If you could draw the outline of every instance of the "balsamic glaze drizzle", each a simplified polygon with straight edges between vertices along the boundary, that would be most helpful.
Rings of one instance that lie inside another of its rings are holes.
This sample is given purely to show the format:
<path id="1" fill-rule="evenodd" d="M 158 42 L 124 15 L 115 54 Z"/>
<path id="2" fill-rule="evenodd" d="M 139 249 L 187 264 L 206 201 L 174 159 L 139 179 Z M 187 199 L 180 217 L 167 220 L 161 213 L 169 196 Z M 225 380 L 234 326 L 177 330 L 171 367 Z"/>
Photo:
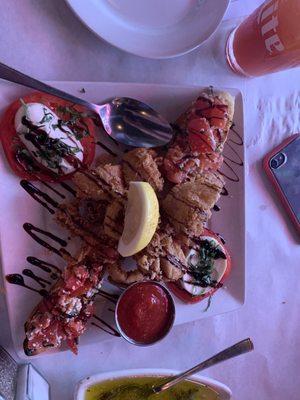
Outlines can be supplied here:
<path id="1" fill-rule="evenodd" d="M 229 193 L 225 186 L 222 188 L 222 190 L 220 194 L 224 196 L 228 196 L 229 194 Z"/>
<path id="2" fill-rule="evenodd" d="M 33 174 L 41 172 L 41 169 L 35 160 L 25 151 L 23 147 L 20 147 L 16 150 L 15 155 L 15 159 L 18 164 L 23 168 L 25 172 L 28 172 Z"/>
<path id="3" fill-rule="evenodd" d="M 64 182 L 60 182 L 60 185 L 66 190 L 74 196 L 76 196 L 76 191 L 69 185 Z"/>
<path id="4" fill-rule="evenodd" d="M 181 261 L 180 259 L 169 253 L 168 252 L 165 258 L 168 260 L 166 261 L 168 261 L 173 265 L 180 269 L 184 269 L 185 267 L 185 266 Z"/>
<path id="5" fill-rule="evenodd" d="M 113 303 L 114 304 L 116 304 L 119 297 L 118 295 L 115 295 L 107 292 L 101 289 L 98 291 L 98 295 Z"/>
<path id="6" fill-rule="evenodd" d="M 219 238 L 221 240 L 222 244 L 225 244 L 226 242 L 224 238 L 221 234 L 217 233 L 216 234 Z"/>
<path id="7" fill-rule="evenodd" d="M 233 146 L 226 142 L 227 145 L 232 151 L 235 155 L 237 159 L 238 160 L 234 160 L 229 157 L 225 155 L 223 155 L 223 157 L 234 164 L 239 166 L 243 166 L 244 164 L 244 163 L 240 156 Z"/>
<path id="8" fill-rule="evenodd" d="M 30 223 L 24 223 L 23 226 L 24 230 L 38 243 L 47 249 L 53 252 L 63 258 L 63 254 L 70 256 L 70 254 L 66 250 L 62 248 L 58 249 L 54 247 L 44 240 L 38 236 L 35 232 L 39 233 L 44 236 L 48 237 L 59 244 L 63 247 L 67 247 L 67 241 L 64 240 L 53 234 L 49 232 L 36 227 Z"/>
<path id="9" fill-rule="evenodd" d="M 223 164 L 232 172 L 232 176 L 227 175 L 227 174 L 222 171 L 219 170 L 218 172 L 223 176 L 229 180 L 233 182 L 239 182 L 239 177 L 236 172 L 230 164 L 225 160 L 224 159 Z"/>
<path id="10" fill-rule="evenodd" d="M 48 210 L 51 214 L 54 214 L 55 212 L 54 208 L 57 208 L 59 204 L 46 193 L 42 191 L 33 184 L 30 182 L 26 180 L 21 180 L 20 183 L 21 187 L 35 200 Z M 52 209 L 49 205 L 50 204 L 53 208 Z"/>
<path id="11" fill-rule="evenodd" d="M 103 327 L 98 324 L 97 324 L 93 322 L 91 324 L 96 327 L 113 336 L 120 337 L 122 337 L 121 336 L 118 330 L 116 330 L 116 329 L 101 318 L 94 314 L 93 317 L 106 327 L 106 328 Z M 109 329 L 106 329 L 107 328 Z"/>
<path id="12" fill-rule="evenodd" d="M 6 278 L 7 282 L 26 288 L 39 294 L 44 297 L 45 297 L 49 294 L 48 293 L 45 289 L 37 289 L 27 285 L 24 280 L 23 276 L 19 274 L 8 274 L 10 275 L 6 275 Z"/>
<path id="13" fill-rule="evenodd" d="M 28 269 L 24 269 L 22 272 L 23 275 L 29 277 L 35 281 L 39 284 L 41 285 L 41 287 L 45 288 L 47 284 L 50 285 L 51 283 L 51 282 L 43 278 L 36 275 L 32 270 Z"/>
<path id="14" fill-rule="evenodd" d="M 117 140 L 112 137 L 111 135 L 107 134 L 107 136 L 106 137 L 112 141 L 114 144 L 115 142 L 115 145 L 119 146 L 120 144 Z"/>
<path id="15" fill-rule="evenodd" d="M 99 146 L 108 153 L 114 157 L 117 157 L 117 154 L 115 153 L 108 147 L 99 141 L 95 142 L 95 144 Z"/>
<path id="16" fill-rule="evenodd" d="M 52 187 L 52 186 L 45 182 L 43 180 L 42 183 L 56 194 L 61 198 L 64 199 L 67 197 L 56 189 Z"/>
<path id="17" fill-rule="evenodd" d="M 243 146 L 244 142 L 243 143 L 243 138 L 241 136 L 234 128 L 235 124 L 233 123 L 230 129 L 230 131 L 232 131 L 238 139 L 238 142 L 235 141 L 231 138 L 227 139 L 231 142 L 239 146 Z"/>
<path id="18" fill-rule="evenodd" d="M 57 279 L 61 274 L 61 270 L 56 266 L 52 264 L 32 256 L 28 256 L 26 259 L 28 263 L 35 266 L 39 268 L 45 272 L 49 274 L 51 279 Z"/>
<path id="19" fill-rule="evenodd" d="M 225 142 L 225 146 L 228 146 L 231 150 L 235 157 L 235 159 L 234 159 L 230 157 L 225 154 L 223 154 L 224 161 L 223 163 L 228 171 L 229 172 L 223 172 L 222 170 L 218 170 L 219 173 L 223 176 L 229 180 L 233 182 L 239 182 L 239 176 L 230 163 L 231 163 L 238 166 L 242 166 L 245 164 L 236 150 L 230 143 L 230 142 L 238 146 L 243 146 L 243 139 L 239 133 L 234 129 L 234 125 L 233 123 L 229 131 L 233 132 L 237 139 L 237 141 L 232 139 L 231 137 Z M 225 195 L 226 196 L 228 195 L 228 191 L 227 191 L 224 186 L 222 193 L 221 191 L 221 195 Z"/>

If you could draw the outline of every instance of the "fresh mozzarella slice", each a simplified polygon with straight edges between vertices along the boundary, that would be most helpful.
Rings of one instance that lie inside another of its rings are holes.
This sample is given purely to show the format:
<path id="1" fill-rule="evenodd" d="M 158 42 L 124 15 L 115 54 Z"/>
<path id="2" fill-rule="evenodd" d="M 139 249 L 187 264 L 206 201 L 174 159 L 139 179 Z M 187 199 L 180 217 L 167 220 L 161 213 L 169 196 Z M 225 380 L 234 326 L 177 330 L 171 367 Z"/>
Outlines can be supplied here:
<path id="1" fill-rule="evenodd" d="M 209 287 L 204 287 L 194 284 L 195 280 L 191 274 L 185 273 L 180 282 L 182 287 L 188 292 L 195 296 L 203 295 L 210 291 L 211 291 L 212 287 L 208 286 Z M 226 270 L 228 261 L 222 258 L 214 259 L 214 265 L 213 270 L 211 274 L 212 279 L 218 282 L 220 282 L 223 277 Z M 193 249 L 192 248 L 187 257 L 188 263 L 195 265 L 198 263 L 199 259 L 199 252 Z M 221 244 L 217 240 L 210 236 L 201 236 L 201 240 L 207 240 L 213 243 L 217 247 L 219 247 L 225 254 L 225 251 Z"/>
<path id="2" fill-rule="evenodd" d="M 26 104 L 23 104 L 18 110 L 15 116 L 15 128 L 20 137 L 20 139 L 26 148 L 37 162 L 57 173 L 68 174 L 75 170 L 74 161 L 72 164 L 64 157 L 52 151 L 50 159 L 46 157 L 44 150 L 48 151 L 43 144 L 37 146 L 30 138 L 30 133 L 32 130 L 28 125 L 32 126 L 41 131 L 44 131 L 49 138 L 58 140 L 62 146 L 67 146 L 71 155 L 81 162 L 83 159 L 83 148 L 79 140 L 77 140 L 71 130 L 66 126 L 60 127 L 59 118 L 52 110 L 43 104 L 39 103 L 30 103 Z"/>

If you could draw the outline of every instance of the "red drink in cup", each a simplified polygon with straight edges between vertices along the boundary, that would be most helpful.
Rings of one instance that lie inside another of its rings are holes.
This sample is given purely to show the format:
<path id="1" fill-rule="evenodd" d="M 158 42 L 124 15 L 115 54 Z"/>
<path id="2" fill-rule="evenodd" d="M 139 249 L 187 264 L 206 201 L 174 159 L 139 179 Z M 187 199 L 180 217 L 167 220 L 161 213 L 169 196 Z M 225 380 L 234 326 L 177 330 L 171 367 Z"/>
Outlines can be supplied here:
<path id="1" fill-rule="evenodd" d="M 281 70 L 295 67 L 300 65 L 300 0 L 267 0 L 233 31 L 230 35 L 227 42 L 226 51 L 227 60 L 232 69 L 236 72 L 248 76 L 258 76 Z"/>

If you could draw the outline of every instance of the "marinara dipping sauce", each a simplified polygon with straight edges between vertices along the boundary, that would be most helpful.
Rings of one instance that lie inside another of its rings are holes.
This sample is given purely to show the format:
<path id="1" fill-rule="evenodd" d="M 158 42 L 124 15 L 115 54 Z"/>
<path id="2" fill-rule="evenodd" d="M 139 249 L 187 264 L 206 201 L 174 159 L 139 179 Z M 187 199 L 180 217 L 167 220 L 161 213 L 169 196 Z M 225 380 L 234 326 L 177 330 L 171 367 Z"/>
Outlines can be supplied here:
<path id="1" fill-rule="evenodd" d="M 172 296 L 166 288 L 158 283 L 154 282 L 139 282 L 126 289 L 119 299 L 116 308 L 116 324 L 122 336 L 131 343 L 138 345 L 147 345 L 152 344 L 163 338 L 170 330 L 173 324 L 175 316 L 175 306 Z"/>

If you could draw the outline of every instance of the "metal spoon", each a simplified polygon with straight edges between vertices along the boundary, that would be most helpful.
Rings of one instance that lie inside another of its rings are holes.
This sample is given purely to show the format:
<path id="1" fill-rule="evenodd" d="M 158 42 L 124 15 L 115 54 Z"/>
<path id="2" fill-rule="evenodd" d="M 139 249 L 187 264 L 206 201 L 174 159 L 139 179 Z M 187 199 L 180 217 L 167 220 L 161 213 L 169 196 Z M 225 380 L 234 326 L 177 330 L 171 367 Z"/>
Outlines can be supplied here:
<path id="1" fill-rule="evenodd" d="M 166 145 L 173 138 L 173 131 L 170 125 L 159 113 L 143 102 L 127 97 L 117 97 L 106 103 L 101 105 L 91 103 L 64 92 L 26 75 L 4 64 L 0 63 L 0 78 L 16 83 L 56 96 L 73 103 L 81 105 L 94 112 L 99 116 L 108 135 L 117 141 L 130 146 L 137 147 L 153 147 Z"/>
<path id="2" fill-rule="evenodd" d="M 250 338 L 247 338 L 229 347 L 197 365 L 194 367 L 182 373 L 172 377 L 166 380 L 163 384 L 152 387 L 153 394 L 158 394 L 164 391 L 169 389 L 183 380 L 190 376 L 203 370 L 219 363 L 251 351 L 255 348 Z"/>

